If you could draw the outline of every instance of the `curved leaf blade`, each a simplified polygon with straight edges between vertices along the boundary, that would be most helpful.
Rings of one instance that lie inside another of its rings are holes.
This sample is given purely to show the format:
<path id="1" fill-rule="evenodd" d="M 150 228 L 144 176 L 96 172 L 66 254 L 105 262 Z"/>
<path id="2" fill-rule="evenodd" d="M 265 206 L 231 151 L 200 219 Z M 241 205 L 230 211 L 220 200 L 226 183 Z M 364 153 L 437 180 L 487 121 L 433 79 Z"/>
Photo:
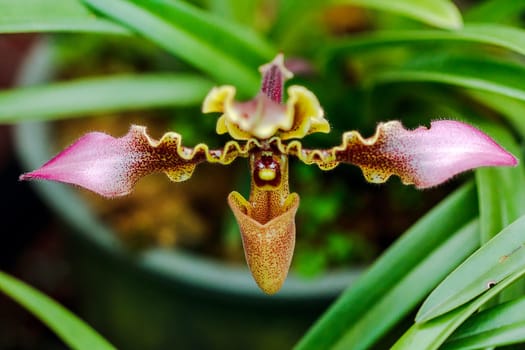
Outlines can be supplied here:
<path id="1" fill-rule="evenodd" d="M 437 27 L 447 29 L 458 29 L 462 27 L 463 23 L 461 13 L 452 1 L 444 0 L 404 0 L 400 1 L 380 0 L 332 0 L 332 3 L 347 4 L 356 5 L 373 9 L 391 12 Z"/>
<path id="2" fill-rule="evenodd" d="M 525 321 L 506 326 L 501 326 L 497 328 L 474 336 L 445 343 L 440 349 L 443 350 L 453 350 L 451 349 L 462 350 L 491 348 L 516 344 L 525 342 Z"/>
<path id="3" fill-rule="evenodd" d="M 13 123 L 23 120 L 46 120 L 59 119 L 74 116 L 80 116 L 91 113 L 152 107 L 181 106 L 188 106 L 199 105 L 213 84 L 209 81 L 198 76 L 177 74 L 147 74 L 143 75 L 125 75 L 102 78 L 87 78 L 74 81 L 53 83 L 42 86 L 30 87 L 0 91 L 0 123 Z"/>
<path id="4" fill-rule="evenodd" d="M 234 23 L 227 24 L 186 3 L 180 1 L 154 0 L 133 0 L 129 1 L 121 0 L 108 1 L 104 0 L 83 0 L 90 6 L 129 27 L 166 50 L 208 74 L 222 83 L 228 83 L 237 86 L 242 92 L 253 94 L 259 89 L 260 78 L 256 70 L 256 66 L 269 60 L 275 51 L 267 44 L 256 36 L 251 34 L 249 29 L 240 26 L 233 29 Z"/>
<path id="5" fill-rule="evenodd" d="M 480 235 L 482 244 L 486 243 L 505 227 L 506 227 L 525 213 L 525 168 L 522 161 L 518 166 L 511 168 L 497 167 L 477 169 L 475 173 L 478 192 L 481 229 Z M 516 143 L 512 135 L 504 128 L 495 124 L 482 124 L 481 128 L 497 141 L 501 145 L 514 154 L 521 154 L 520 148 Z M 519 296 L 523 295 L 524 289 L 523 283 L 516 283 L 512 288 L 508 288 L 497 298 L 501 301 L 509 300 Z"/>
<path id="6" fill-rule="evenodd" d="M 301 350 L 330 348 L 340 340 L 348 329 L 380 299 L 394 286 L 424 258 L 452 234 L 473 218 L 477 212 L 477 204 L 476 195 L 472 184 L 468 184 L 450 195 L 415 224 L 382 255 L 357 282 L 344 292 L 341 296 L 313 326 L 300 341 L 296 348 Z"/>
<path id="7" fill-rule="evenodd" d="M 350 327 L 333 349 L 349 349 L 360 350 L 368 349 L 376 341 L 396 324 L 400 319 L 408 314 L 427 294 L 434 287 L 449 273 L 479 246 L 479 222 L 475 219 L 453 234 L 444 242 L 440 245 L 409 272 L 380 299 L 373 305 Z"/>
<path id="8" fill-rule="evenodd" d="M 522 234 L 525 229 L 525 216 L 523 216 L 504 229 L 472 255 L 443 281 L 427 298 L 416 315 L 416 323 L 423 323 L 446 313 L 470 301 L 480 295 L 489 291 L 513 275 L 521 271 L 525 271 L 525 239 Z"/>
<path id="9" fill-rule="evenodd" d="M 424 82 L 441 83 L 499 94 L 525 101 L 525 88 L 522 77 L 525 76 L 525 67 L 519 64 L 492 59 L 487 57 L 459 56 L 436 56 L 432 57 L 422 57 L 416 61 L 410 62 L 404 66 L 385 70 L 370 77 L 370 83 L 375 84 L 410 82 Z"/>
<path id="10" fill-rule="evenodd" d="M 458 29 L 462 27 L 463 21 L 460 12 L 453 2 L 448 0 L 399 0 L 395 1 L 385 0 L 334 0 L 324 1 L 302 0 L 288 0 L 280 2 L 279 12 L 273 27 L 272 32 L 273 36 L 280 38 L 279 42 L 287 41 L 291 40 L 289 33 L 296 32 L 296 27 L 302 28 L 312 22 L 306 20 L 314 14 L 324 10 L 329 6 L 347 4 L 380 11 L 389 12 L 440 28 L 447 29 Z M 289 20 L 293 17 L 293 21 Z"/>
<path id="11" fill-rule="evenodd" d="M 0 290 L 20 304 L 38 318 L 58 335 L 66 344 L 72 348 L 82 350 L 100 349 L 101 350 L 112 350 L 117 348 L 114 347 L 80 319 L 62 306 L 45 295 L 19 280 L 0 271 Z"/>
<path id="12" fill-rule="evenodd" d="M 231 54 L 231 56 L 241 60 L 241 62 L 246 62 L 250 65 L 259 65 L 272 59 L 277 53 L 276 49 L 267 41 L 250 28 L 233 22 L 229 19 L 224 19 L 216 16 L 192 6 L 185 2 L 174 2 L 170 0 L 130 0 L 142 8 L 174 25 L 188 31 L 198 39 L 207 43 L 215 46 Z M 240 11 L 243 5 L 237 4 L 235 9 Z M 249 1 L 245 1 L 244 6 L 248 6 Z M 242 56 L 242 60 L 237 56 Z"/>
<path id="13" fill-rule="evenodd" d="M 525 7 L 525 3 L 521 1 L 511 0 L 486 0 L 471 7 L 465 14 L 465 20 L 469 22 L 498 22 L 514 17 L 519 17 L 522 11 Z"/>
<path id="14" fill-rule="evenodd" d="M 126 28 L 108 20 L 98 17 L 90 11 L 78 0 L 56 0 L 52 1 L 46 0 L 0 0 L 0 33 L 54 32 L 90 32 L 104 34 L 131 34 Z"/>
<path id="15" fill-rule="evenodd" d="M 254 26 L 254 23 L 258 23 L 256 19 L 258 2 L 257 0 L 246 0 L 241 2 L 234 0 L 206 0 L 206 4 L 209 11 L 224 19 L 224 18 L 229 21 L 233 21 L 248 26 Z"/>
<path id="16" fill-rule="evenodd" d="M 476 180 L 480 209 L 480 214 L 482 243 L 485 243 L 493 237 L 504 228 L 524 214 L 525 214 L 525 203 L 523 200 L 525 197 L 525 169 L 522 161 L 517 167 L 511 168 L 482 168 L 476 170 Z M 503 128 L 492 124 L 483 124 L 481 128 L 497 141 L 501 145 L 510 152 L 514 154 L 521 154 L 520 148 L 513 139 L 512 135 Z"/>
<path id="17" fill-rule="evenodd" d="M 506 119 L 507 119 L 514 129 L 523 139 L 525 136 L 525 125 L 524 121 L 525 111 L 525 101 L 501 95 L 494 94 L 477 90 L 471 90 L 467 92 L 470 97 L 474 99 L 479 103 L 484 105 L 489 108 L 498 113 Z"/>
<path id="18" fill-rule="evenodd" d="M 521 342 L 525 342 L 525 296 L 517 299 L 498 305 L 474 315 L 470 318 L 458 328 L 441 348 L 450 350 L 455 349 L 476 349 L 514 344 Z"/>
<path id="19" fill-rule="evenodd" d="M 466 304 L 448 313 L 424 323 L 416 323 L 396 342 L 392 348 L 394 350 L 408 350 L 417 349 L 434 350 L 439 348 L 445 341 L 467 318 L 478 310 L 483 305 L 505 289 L 510 286 L 517 280 L 521 278 L 525 275 L 525 268 L 517 271 L 482 295 Z"/>
<path id="20" fill-rule="evenodd" d="M 328 45 L 321 55 L 325 61 L 329 61 L 333 56 L 343 54 L 357 54 L 371 50 L 383 49 L 403 45 L 407 45 L 445 43 L 473 43 L 491 45 L 507 49 L 520 54 L 525 55 L 525 30 L 518 28 L 507 26 L 491 24 L 470 24 L 457 31 L 429 30 L 399 30 L 377 31 L 370 34 L 366 34 L 358 36 L 354 36 L 350 39 L 343 39 Z"/>

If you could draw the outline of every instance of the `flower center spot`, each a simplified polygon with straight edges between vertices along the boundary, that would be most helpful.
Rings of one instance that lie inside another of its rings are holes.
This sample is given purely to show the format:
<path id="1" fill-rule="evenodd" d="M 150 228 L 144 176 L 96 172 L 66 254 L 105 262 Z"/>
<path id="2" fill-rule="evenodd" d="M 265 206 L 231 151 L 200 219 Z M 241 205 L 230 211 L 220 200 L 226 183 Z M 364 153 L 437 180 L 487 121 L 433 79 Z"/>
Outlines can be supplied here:
<path id="1" fill-rule="evenodd" d="M 279 161 L 272 155 L 262 155 L 261 157 L 255 160 L 254 167 L 254 173 L 253 171 L 255 185 L 260 188 L 275 188 L 279 186 L 281 179 L 281 174 Z"/>

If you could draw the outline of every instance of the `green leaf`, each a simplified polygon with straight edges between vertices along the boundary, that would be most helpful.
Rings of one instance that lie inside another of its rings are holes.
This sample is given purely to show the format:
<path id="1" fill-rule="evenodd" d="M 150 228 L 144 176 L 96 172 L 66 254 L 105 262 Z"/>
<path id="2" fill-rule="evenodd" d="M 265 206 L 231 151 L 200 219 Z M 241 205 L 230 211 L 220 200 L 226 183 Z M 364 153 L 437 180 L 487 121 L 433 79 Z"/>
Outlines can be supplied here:
<path id="1" fill-rule="evenodd" d="M 388 292 L 423 259 L 436 249 L 440 244 L 473 218 L 476 214 L 476 196 L 473 187 L 470 183 L 452 194 L 422 218 L 387 250 L 367 271 L 359 280 L 344 292 L 341 296 L 314 325 L 299 342 L 296 349 L 322 349 L 329 348 L 338 342 L 345 333 L 355 323 Z"/>
<path id="2" fill-rule="evenodd" d="M 439 282 L 479 246 L 479 221 L 474 220 L 453 234 L 426 257 L 421 260 L 415 267 L 404 276 L 386 293 L 378 300 L 348 329 L 333 349 L 344 349 L 363 350 L 368 348 L 414 308 Z"/>
<path id="3" fill-rule="evenodd" d="M 106 15 L 124 24 L 143 36 L 223 83 L 233 84 L 245 93 L 255 94 L 259 87 L 260 78 L 256 67 L 272 58 L 276 51 L 249 29 L 212 16 L 205 12 L 182 1 L 160 0 L 83 0 L 89 5 Z"/>
<path id="4" fill-rule="evenodd" d="M 512 275 L 521 271 L 525 271 L 525 239 L 522 234 L 525 229 L 525 216 L 523 216 L 504 229 L 472 255 L 443 281 L 430 295 L 425 301 L 416 315 L 416 323 L 422 323 L 444 314 L 468 302 L 506 280 Z"/>
<path id="5" fill-rule="evenodd" d="M 499 22 L 514 17 L 519 17 L 522 12 L 525 8 L 525 2 L 513 0 L 485 0 L 469 9 L 465 14 L 465 20 L 469 22 Z"/>
<path id="6" fill-rule="evenodd" d="M 68 346 L 74 349 L 85 350 L 98 349 L 96 350 L 116 349 L 97 333 L 88 325 L 62 306 L 45 295 L 19 280 L 0 271 L 0 290 L 20 304 L 38 318 L 57 334 Z"/>
<path id="7" fill-rule="evenodd" d="M 497 112 L 510 122 L 515 130 L 519 133 L 522 138 L 525 138 L 525 101 L 505 96 L 477 90 L 471 90 L 467 92 L 470 97 L 475 99 L 478 103 L 483 104 L 487 107 Z"/>
<path id="8" fill-rule="evenodd" d="M 387 69 L 376 74 L 371 74 L 369 83 L 376 84 L 410 82 L 425 82 L 442 83 L 499 94 L 525 101 L 525 86 L 522 78 L 525 74 L 525 66 L 514 63 L 493 59 L 486 56 L 465 56 L 435 55 L 431 57 L 421 57 L 401 67 Z"/>
<path id="9" fill-rule="evenodd" d="M 13 123 L 22 120 L 50 120 L 82 115 L 104 111 L 127 110 L 150 107 L 181 106 L 189 106 L 198 105 L 212 86 L 212 83 L 198 76 L 177 74 L 147 74 L 143 75 L 128 75 L 99 78 L 80 79 L 75 81 L 54 83 L 47 85 L 0 91 L 0 123 Z"/>
<path id="10" fill-rule="evenodd" d="M 76 32 L 89 32 L 109 34 L 129 34 L 129 31 L 124 27 L 105 19 L 98 17 L 83 6 L 80 0 L 0 0 L 0 33 L 43 32 L 57 31 Z"/>
<path id="11" fill-rule="evenodd" d="M 313 17 L 317 16 L 329 7 L 335 5 L 352 5 L 382 11 L 389 12 L 416 20 L 437 27 L 447 29 L 458 29 L 462 27 L 462 19 L 459 11 L 452 1 L 446 0 L 332 0 L 325 1 L 309 0 L 284 0 L 279 2 L 279 9 L 277 17 L 271 31 L 270 36 L 274 37 L 281 47 L 283 46 L 287 47 L 293 45 L 296 40 L 300 37 L 300 33 L 308 29 L 307 26 L 318 25 L 318 21 L 314 21 Z"/>
<path id="12" fill-rule="evenodd" d="M 520 54 L 525 55 L 525 30 L 507 26 L 491 24 L 469 24 L 460 30 L 454 31 L 432 30 L 399 30 L 377 31 L 370 34 L 352 36 L 352 38 L 340 40 L 326 46 L 321 55 L 324 61 L 329 62 L 333 56 L 343 54 L 355 54 L 365 52 L 372 50 L 389 48 L 394 46 L 424 44 L 434 45 L 441 42 L 446 44 L 457 43 L 474 43 L 490 45 L 504 48 Z"/>
<path id="13" fill-rule="evenodd" d="M 256 18 L 257 8 L 257 0 L 245 0 L 241 1 L 235 0 L 207 0 L 207 5 L 210 11 L 220 17 L 243 24 L 249 26 L 253 26 Z"/>
<path id="14" fill-rule="evenodd" d="M 480 234 L 482 244 L 486 243 L 505 227 L 517 219 L 525 213 L 525 179 L 525 168 L 522 162 L 515 167 L 495 167 L 476 169 L 476 181 L 478 192 L 480 216 L 481 230 Z M 520 147 L 515 142 L 512 135 L 504 128 L 495 124 L 490 124 L 486 123 L 481 125 L 483 130 L 486 132 L 510 152 L 516 155 L 521 153 Z M 508 288 L 499 296 L 499 300 L 505 301 L 523 295 L 524 289 L 523 284 L 516 283 L 512 288 Z"/>
<path id="15" fill-rule="evenodd" d="M 444 350 L 461 349 L 465 350 L 472 349 L 477 349 L 514 344 L 521 342 L 525 342 L 525 296 L 521 298 L 492 307 L 473 316 L 460 326 L 440 349 Z"/>
<path id="16" fill-rule="evenodd" d="M 460 12 L 452 1 L 444 0 L 400 0 L 396 1 L 388 0 L 331 0 L 331 4 L 349 4 L 384 11 L 395 13 L 437 27 L 447 29 L 457 29 L 461 28 L 463 24 Z"/>
<path id="17" fill-rule="evenodd" d="M 509 276 L 482 295 L 466 304 L 446 314 L 422 324 L 418 323 L 415 324 L 393 345 L 392 350 L 409 350 L 418 349 L 433 350 L 438 349 L 443 342 L 471 315 L 477 311 L 481 306 L 525 275 L 525 267 Z M 523 225 L 519 229 L 523 230 Z"/>

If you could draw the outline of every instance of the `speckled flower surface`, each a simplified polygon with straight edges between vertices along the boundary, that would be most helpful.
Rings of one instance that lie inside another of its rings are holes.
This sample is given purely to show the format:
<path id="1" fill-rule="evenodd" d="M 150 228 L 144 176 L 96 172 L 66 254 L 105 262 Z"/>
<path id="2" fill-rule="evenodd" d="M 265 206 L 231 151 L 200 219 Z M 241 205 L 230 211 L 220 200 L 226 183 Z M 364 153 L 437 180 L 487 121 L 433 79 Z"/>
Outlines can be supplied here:
<path id="1" fill-rule="evenodd" d="M 434 121 L 430 126 L 407 131 L 398 120 L 379 124 L 374 135 L 366 138 L 354 130 L 344 133 L 340 144 L 328 149 L 309 149 L 302 146 L 301 138 L 316 132 L 329 133 L 330 127 L 319 102 L 315 95 L 305 87 L 292 85 L 284 92 L 285 82 L 293 76 L 285 67 L 282 55 L 278 55 L 274 60 L 260 68 L 262 79 L 260 92 L 250 101 L 236 101 L 236 89 L 232 86 L 214 87 L 204 101 L 202 111 L 206 113 L 220 113 L 216 127 L 217 133 L 230 135 L 232 139 L 221 148 L 211 149 L 205 144 L 199 144 L 193 148 L 184 146 L 182 136 L 174 132 L 168 132 L 159 140 L 151 139 L 143 126 L 132 126 L 127 135 L 117 138 L 98 132 L 88 133 L 38 169 L 22 175 L 21 180 L 40 179 L 64 182 L 80 186 L 107 197 L 113 197 L 129 194 L 140 177 L 155 172 L 164 172 L 173 181 L 181 182 L 189 179 L 198 164 L 204 162 L 226 165 L 239 157 L 248 158 L 250 165 L 251 188 L 248 199 L 233 191 L 227 198 L 240 230 L 247 263 L 256 283 L 268 295 L 279 291 L 285 281 L 292 260 L 295 242 L 295 215 L 299 206 L 299 195 L 290 192 L 288 182 L 288 157 L 295 157 L 306 164 L 315 164 L 323 170 L 331 170 L 343 162 L 359 166 L 368 182 L 383 183 L 392 175 L 399 176 L 403 183 L 422 188 L 435 186 L 464 171 L 483 166 L 515 166 L 517 159 L 480 130 L 461 122 L 448 120 Z"/>

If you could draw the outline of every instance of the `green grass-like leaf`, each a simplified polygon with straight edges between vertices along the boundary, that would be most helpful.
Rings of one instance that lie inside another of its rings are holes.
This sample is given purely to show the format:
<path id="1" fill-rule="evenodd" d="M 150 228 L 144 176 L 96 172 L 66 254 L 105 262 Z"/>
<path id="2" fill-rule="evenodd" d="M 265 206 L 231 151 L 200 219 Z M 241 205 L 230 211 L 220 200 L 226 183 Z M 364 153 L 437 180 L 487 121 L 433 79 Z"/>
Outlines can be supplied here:
<path id="1" fill-rule="evenodd" d="M 206 0 L 209 11 L 223 18 L 249 26 L 253 26 L 254 22 L 256 22 L 257 8 L 257 0 L 245 0 L 241 1 L 235 0 Z"/>
<path id="2" fill-rule="evenodd" d="M 415 323 L 394 345 L 391 350 L 407 350 L 418 349 L 433 350 L 438 349 L 455 330 L 483 305 L 512 284 L 525 275 L 525 267 L 509 276 L 483 294 L 477 298 L 458 308 L 437 318 L 431 320 L 425 323 Z M 516 229 L 523 231 L 525 227 L 525 220 L 521 219 L 519 225 L 510 229 L 512 230 Z"/>
<path id="3" fill-rule="evenodd" d="M 125 25 L 173 54 L 205 72 L 220 82 L 235 85 L 242 93 L 255 94 L 259 87 L 260 78 L 256 70 L 257 66 L 269 60 L 277 52 L 273 48 L 249 29 L 217 18 L 191 5 L 181 1 L 157 0 L 83 0 L 87 4 L 111 18 Z"/>
<path id="4" fill-rule="evenodd" d="M 74 349 L 83 350 L 96 350 L 116 349 L 91 328 L 76 316 L 59 304 L 40 292 L 36 290 L 19 280 L 0 271 L 0 290 L 20 304 L 38 318 L 57 334 L 67 345 Z"/>
<path id="5" fill-rule="evenodd" d="M 525 2 L 513 0 L 486 0 L 474 5 L 464 15 L 465 20 L 469 22 L 499 22 L 510 18 L 519 17 L 523 9 L 525 9 Z"/>
<path id="6" fill-rule="evenodd" d="M 273 36 L 280 38 L 286 37 L 288 32 L 294 31 L 295 24 L 306 25 L 304 18 L 320 12 L 329 6 L 340 4 L 354 5 L 375 10 L 389 12 L 416 20 L 439 28 L 448 29 L 457 29 L 461 28 L 463 23 L 461 13 L 451 0 L 400 0 L 396 1 L 384 0 L 331 0 L 327 1 L 307 0 L 287 0 L 281 1 L 277 18 L 272 31 Z"/>
<path id="7" fill-rule="evenodd" d="M 297 345 L 297 349 L 320 349 L 329 348 L 337 343 L 347 332 L 351 332 L 353 326 L 371 308 L 409 273 L 426 257 L 454 233 L 473 218 L 477 213 L 475 192 L 471 184 L 465 186 L 450 196 L 422 218 L 387 250 L 370 268 L 360 279 L 347 290 L 342 295 L 305 335 Z M 380 334 L 372 334 L 374 338 Z"/>
<path id="8" fill-rule="evenodd" d="M 385 0 L 331 0 L 331 3 L 340 4 L 351 4 L 373 9 L 395 13 L 437 27 L 447 29 L 457 29 L 462 27 L 462 20 L 461 13 L 452 1 L 444 0 L 401 0 L 397 1 Z"/>
<path id="9" fill-rule="evenodd" d="M 298 47 L 297 42 L 301 37 L 301 33 L 309 30 L 308 26 L 317 25 L 317 22 L 313 19 L 330 6 L 341 4 L 353 5 L 403 16 L 440 28 L 447 29 L 458 29 L 462 27 L 463 22 L 459 11 L 452 1 L 446 0 L 400 0 L 396 1 L 384 0 L 330 0 L 326 1 L 308 0 L 284 0 L 279 3 L 279 9 L 277 17 L 269 35 L 282 47 Z"/>
<path id="10" fill-rule="evenodd" d="M 462 350 L 486 348 L 513 344 L 521 342 L 525 342 L 525 296 L 520 298 L 498 305 L 474 315 L 459 327 L 445 343 L 440 349 L 445 350 L 462 349 Z"/>
<path id="11" fill-rule="evenodd" d="M 497 94 L 476 90 L 471 90 L 467 92 L 470 97 L 474 99 L 479 103 L 484 105 L 502 116 L 509 121 L 515 131 L 523 138 L 525 138 L 525 101 Z"/>
<path id="12" fill-rule="evenodd" d="M 481 228 L 481 244 L 486 243 L 505 227 L 506 227 L 525 213 L 525 167 L 522 162 L 516 167 L 495 167 L 476 169 L 476 181 L 478 192 Z M 521 154 L 520 148 L 516 143 L 512 135 L 504 128 L 493 123 L 492 124 L 482 125 L 482 129 L 486 132 L 510 152 L 517 156 Z M 508 288 L 499 296 L 499 300 L 509 300 L 522 295 L 525 290 L 522 283 L 516 283 L 512 288 Z"/>
<path id="13" fill-rule="evenodd" d="M 456 232 L 422 260 L 377 301 L 349 328 L 337 343 L 334 349 L 344 349 L 363 350 L 367 349 L 413 309 L 427 294 L 437 284 L 479 246 L 479 221 L 474 220 Z"/>
<path id="14" fill-rule="evenodd" d="M 143 75 L 128 75 L 99 78 L 80 79 L 72 82 L 61 82 L 38 86 L 8 90 L 0 92 L 0 123 L 12 123 L 22 120 L 48 120 L 65 118 L 99 112 L 136 109 L 150 107 L 183 106 L 199 105 L 213 84 L 209 81 L 198 76 L 177 74 L 145 74 Z"/>
<path id="15" fill-rule="evenodd" d="M 74 32 L 88 32 L 110 34 L 131 34 L 126 28 L 116 23 L 110 21 L 106 19 L 100 18 L 90 11 L 78 0 L 0 0 L 0 33 L 44 32 L 53 32 L 57 31 Z"/>
<path id="16" fill-rule="evenodd" d="M 408 82 L 425 82 L 442 83 L 499 94 L 525 101 L 525 85 L 522 78 L 525 74 L 525 66 L 516 63 L 498 60 L 485 56 L 481 57 L 477 56 L 434 55 L 433 57 L 421 57 L 401 67 L 387 69 L 371 76 L 369 83 L 376 84 Z"/>
<path id="17" fill-rule="evenodd" d="M 423 323 L 446 313 L 468 302 L 506 280 L 512 275 L 521 271 L 525 271 L 525 239 L 522 234 L 525 229 L 525 216 L 523 216 L 504 229 L 472 255 L 442 282 L 427 298 L 416 315 L 416 323 Z"/>
<path id="18" fill-rule="evenodd" d="M 323 61 L 328 62 L 335 56 L 343 54 L 357 54 L 368 51 L 408 45 L 425 44 L 435 45 L 437 43 L 449 44 L 460 43 L 474 43 L 490 45 L 507 49 L 523 55 L 525 55 L 525 30 L 518 28 L 507 26 L 491 24 L 470 24 L 459 30 L 455 31 L 433 30 L 388 30 L 372 32 L 371 34 L 360 35 L 347 39 L 337 41 L 326 46 L 326 47 L 320 56 Z"/>

